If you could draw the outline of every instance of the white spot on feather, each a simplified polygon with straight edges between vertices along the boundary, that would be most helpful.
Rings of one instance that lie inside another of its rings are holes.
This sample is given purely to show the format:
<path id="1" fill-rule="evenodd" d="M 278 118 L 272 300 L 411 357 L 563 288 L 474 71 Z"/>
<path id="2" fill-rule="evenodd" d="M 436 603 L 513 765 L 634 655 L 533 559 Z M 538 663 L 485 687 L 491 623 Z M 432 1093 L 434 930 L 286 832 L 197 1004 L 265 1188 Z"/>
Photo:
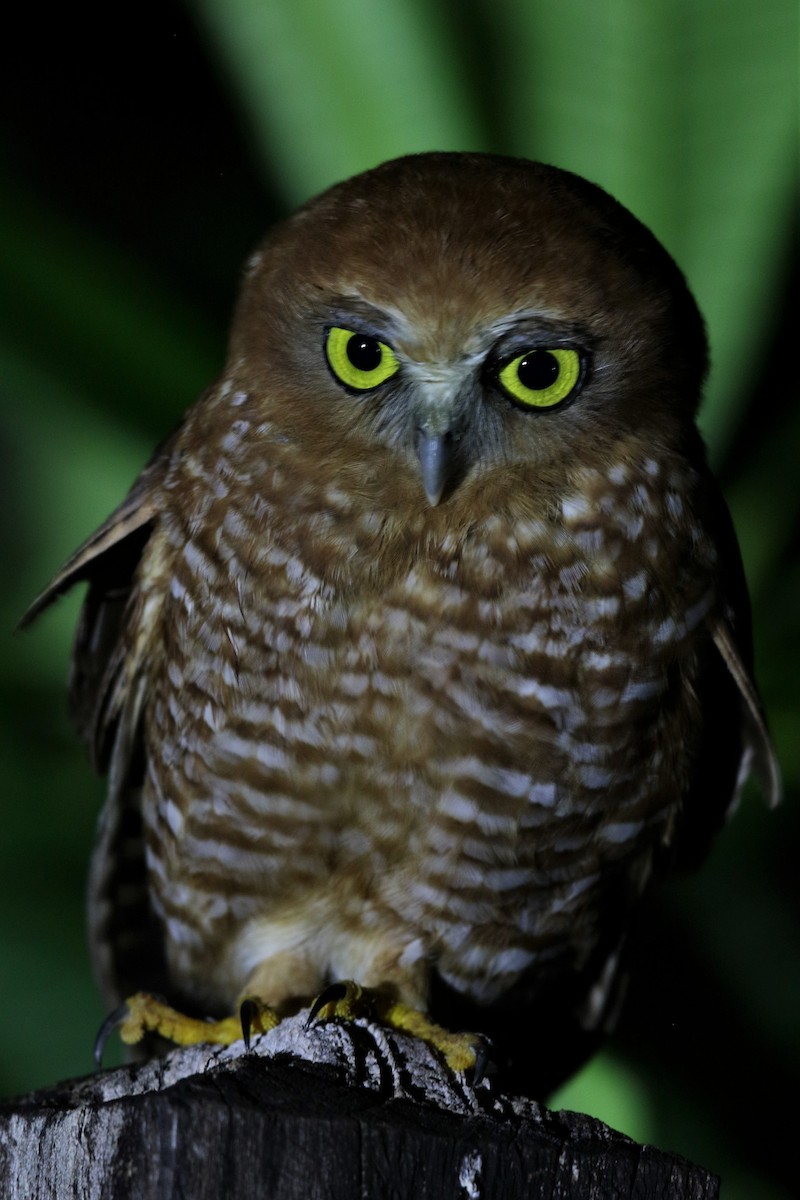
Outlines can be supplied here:
<path id="1" fill-rule="evenodd" d="M 633 822 L 622 822 L 609 825 L 602 830 L 600 836 L 603 841 L 614 844 L 625 842 L 633 839 L 638 832 L 643 828 L 643 821 L 635 821 Z"/>
<path id="2" fill-rule="evenodd" d="M 666 507 L 669 515 L 676 519 L 681 517 L 683 513 L 683 502 L 681 497 L 675 491 L 668 491 L 666 495 Z"/>
<path id="3" fill-rule="evenodd" d="M 585 495 L 577 494 L 566 498 L 562 502 L 562 511 L 563 519 L 568 523 L 576 522 L 588 518 L 592 513 L 592 507 L 589 500 Z"/>
<path id="4" fill-rule="evenodd" d="M 648 578 L 644 572 L 639 572 L 623 582 L 623 590 L 627 598 L 633 600 L 641 598 L 645 593 L 647 586 Z"/>
<path id="5" fill-rule="evenodd" d="M 163 814 L 168 826 L 175 837 L 179 838 L 182 836 L 184 828 L 184 818 L 180 810 L 175 803 L 171 799 L 167 799 L 163 807 Z"/>

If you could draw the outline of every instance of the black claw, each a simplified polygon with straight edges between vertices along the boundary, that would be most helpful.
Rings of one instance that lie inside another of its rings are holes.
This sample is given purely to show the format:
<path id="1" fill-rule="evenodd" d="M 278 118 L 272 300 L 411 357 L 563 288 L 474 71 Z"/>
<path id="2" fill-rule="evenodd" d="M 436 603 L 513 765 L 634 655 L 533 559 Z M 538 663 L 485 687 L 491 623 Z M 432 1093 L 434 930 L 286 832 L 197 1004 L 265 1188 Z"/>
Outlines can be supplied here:
<path id="1" fill-rule="evenodd" d="M 311 1007 L 306 1023 L 305 1028 L 308 1029 L 322 1008 L 331 1003 L 336 1003 L 344 999 L 347 994 L 347 988 L 345 984 L 341 982 L 337 982 L 330 985 L 319 994 Z"/>
<path id="2" fill-rule="evenodd" d="M 106 1043 L 113 1032 L 121 1026 L 127 1018 L 129 1010 L 127 1004 L 122 1004 L 108 1015 L 101 1024 L 94 1042 L 94 1062 L 99 1069 L 102 1065 L 102 1058 Z"/>
<path id="3" fill-rule="evenodd" d="M 475 1048 L 475 1063 L 468 1073 L 468 1079 L 471 1086 L 474 1087 L 480 1084 L 485 1077 L 491 1061 L 491 1054 L 492 1048 L 491 1043 L 487 1040 L 482 1038 L 477 1040 L 477 1044 Z"/>
<path id="4" fill-rule="evenodd" d="M 259 1010 L 258 1004 L 251 999 L 247 998 L 242 1001 L 240 1008 L 240 1018 L 244 1042 L 247 1050 L 250 1049 L 252 1030 L 253 1024 Z"/>

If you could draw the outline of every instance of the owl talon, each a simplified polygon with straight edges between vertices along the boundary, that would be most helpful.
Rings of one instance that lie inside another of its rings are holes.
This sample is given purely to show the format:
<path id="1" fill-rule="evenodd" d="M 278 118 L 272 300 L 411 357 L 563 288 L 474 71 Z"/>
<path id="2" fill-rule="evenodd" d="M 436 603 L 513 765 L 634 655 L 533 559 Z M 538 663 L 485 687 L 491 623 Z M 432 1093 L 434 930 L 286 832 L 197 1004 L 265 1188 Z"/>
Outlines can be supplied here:
<path id="1" fill-rule="evenodd" d="M 360 1017 L 370 1018 L 399 1032 L 410 1034 L 425 1042 L 442 1056 L 452 1071 L 466 1075 L 474 1086 L 484 1078 L 491 1054 L 491 1044 L 480 1036 L 467 1033 L 452 1033 L 431 1021 L 425 1013 L 397 999 L 394 989 L 364 988 L 350 980 L 333 983 L 321 992 L 311 1006 L 306 1023 L 307 1030 L 325 1009 L 329 1010 L 322 1019 L 354 1020 Z"/>
<path id="2" fill-rule="evenodd" d="M 246 1049 L 250 1049 L 253 1026 L 257 1011 L 257 1007 L 255 1003 L 252 999 L 247 998 L 242 1001 L 239 1012 L 242 1034 Z"/>
<path id="3" fill-rule="evenodd" d="M 249 1039 L 253 1031 L 262 1033 L 275 1026 L 279 1019 L 275 1012 L 255 999 L 246 998 L 238 1014 L 215 1021 L 191 1017 L 171 1007 L 162 999 L 147 993 L 137 993 L 107 1017 L 99 1030 L 94 1046 L 95 1060 L 99 1066 L 104 1048 L 111 1033 L 119 1029 L 121 1040 L 128 1045 L 138 1044 L 147 1034 L 155 1034 L 180 1046 L 203 1044 L 229 1045 L 244 1037 L 249 1049 Z"/>
<path id="4" fill-rule="evenodd" d="M 93 1050 L 94 1063 L 98 1069 L 102 1067 L 102 1059 L 106 1044 L 111 1035 L 123 1025 L 128 1016 L 128 1004 L 124 1003 L 109 1013 L 102 1022 L 96 1035 Z"/>
<path id="5" fill-rule="evenodd" d="M 486 1076 L 491 1060 L 492 1047 L 490 1042 L 482 1037 L 475 1037 L 473 1041 L 475 1056 L 474 1065 L 466 1070 L 465 1074 L 468 1082 L 473 1087 L 477 1087 Z"/>
<path id="6" fill-rule="evenodd" d="M 239 1014 L 242 1036 L 247 1050 L 249 1050 L 253 1033 L 262 1034 L 266 1032 L 277 1024 L 279 1019 L 273 1010 L 254 997 L 245 997 L 240 1004 Z"/>
<path id="7" fill-rule="evenodd" d="M 353 1019 L 358 1016 L 368 1016 L 372 1009 L 371 996 L 355 982 L 347 980 L 333 983 L 324 989 L 317 997 L 311 1006 L 306 1023 L 306 1030 L 315 1022 L 322 1010 L 330 1006 L 332 1011 L 327 1015 L 328 1019 L 334 1017 Z"/>

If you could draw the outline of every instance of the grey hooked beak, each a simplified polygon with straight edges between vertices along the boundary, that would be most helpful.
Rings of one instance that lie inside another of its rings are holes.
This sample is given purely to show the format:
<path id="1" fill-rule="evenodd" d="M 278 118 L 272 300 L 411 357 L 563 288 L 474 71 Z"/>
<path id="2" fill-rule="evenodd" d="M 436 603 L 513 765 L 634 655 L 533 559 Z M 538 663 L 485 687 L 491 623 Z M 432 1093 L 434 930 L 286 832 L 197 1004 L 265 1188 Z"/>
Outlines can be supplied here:
<path id="1" fill-rule="evenodd" d="M 420 466 L 421 479 L 427 499 L 432 507 L 437 506 L 453 477 L 461 455 L 461 447 L 469 405 L 463 370 L 455 370 L 452 366 L 437 367 L 427 364 L 419 379 L 418 401 L 414 415 L 414 446 Z"/>
<path id="2" fill-rule="evenodd" d="M 455 438 L 450 430 L 440 433 L 429 432 L 423 427 L 418 427 L 417 431 L 416 450 L 419 461 L 422 481 L 427 498 L 431 506 L 437 506 L 452 472 L 454 460 Z"/>

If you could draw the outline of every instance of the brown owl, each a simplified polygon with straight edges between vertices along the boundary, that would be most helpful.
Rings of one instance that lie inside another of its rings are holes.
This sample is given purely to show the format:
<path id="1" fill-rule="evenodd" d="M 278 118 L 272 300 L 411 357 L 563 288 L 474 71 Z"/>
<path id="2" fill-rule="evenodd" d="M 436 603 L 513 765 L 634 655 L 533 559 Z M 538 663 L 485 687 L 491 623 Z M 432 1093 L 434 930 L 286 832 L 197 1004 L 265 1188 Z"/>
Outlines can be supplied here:
<path id="1" fill-rule="evenodd" d="M 78 726 L 109 786 L 90 876 L 91 938 L 97 974 L 110 1004 L 146 987 L 197 1013 L 227 1015 L 247 996 L 282 1014 L 345 980 L 450 1027 L 489 1035 L 517 1085 L 540 1093 L 571 1069 L 616 1009 L 627 934 L 645 892 L 672 865 L 700 858 L 751 769 L 775 800 L 779 778 L 752 677 L 749 614 L 737 543 L 694 424 L 707 357 L 702 319 L 677 267 L 649 231 L 601 189 L 551 166 L 484 155 L 428 154 L 392 161 L 328 190 L 275 230 L 248 263 L 224 372 L 150 461 L 120 507 L 66 565 L 28 615 L 80 579 L 89 584 L 77 635 L 71 689 Z"/>

